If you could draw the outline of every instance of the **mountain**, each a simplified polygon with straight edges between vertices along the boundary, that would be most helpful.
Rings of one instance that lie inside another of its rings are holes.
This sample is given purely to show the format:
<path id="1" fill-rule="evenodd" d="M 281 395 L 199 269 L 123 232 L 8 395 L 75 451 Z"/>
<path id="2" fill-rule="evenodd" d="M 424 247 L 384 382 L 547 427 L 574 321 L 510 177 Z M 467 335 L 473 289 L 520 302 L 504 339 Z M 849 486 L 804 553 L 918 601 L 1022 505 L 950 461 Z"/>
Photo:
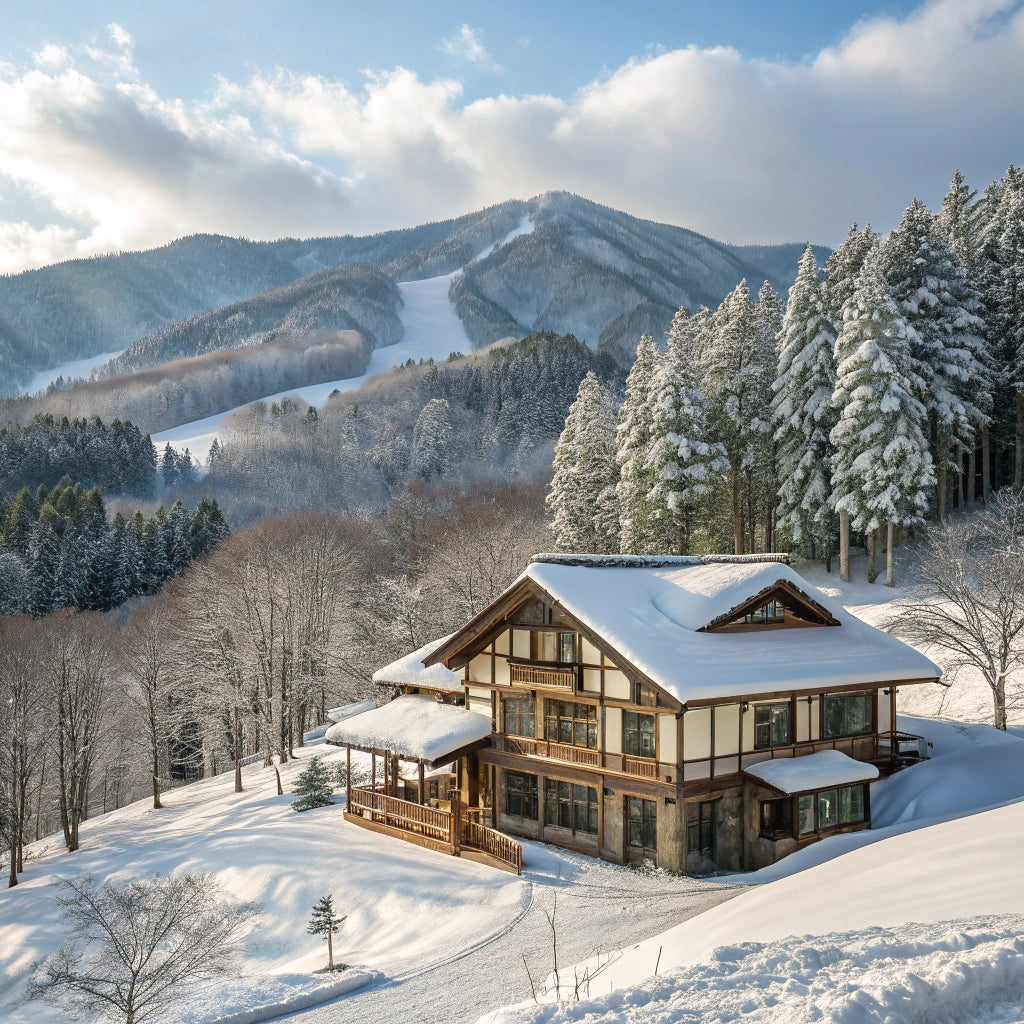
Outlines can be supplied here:
<path id="1" fill-rule="evenodd" d="M 12 393 L 38 370 L 108 351 L 129 350 L 110 371 L 144 368 L 168 359 L 257 343 L 272 333 L 277 339 L 293 325 L 360 330 L 372 345 L 394 341 L 395 318 L 383 308 L 384 280 L 411 281 L 459 272 L 450 296 L 474 346 L 540 329 L 569 333 L 626 361 L 641 332 L 664 333 L 677 306 L 715 305 L 744 276 L 755 286 L 767 278 L 783 294 L 794 276 L 801 244 L 734 247 L 677 227 L 639 219 L 566 193 L 549 193 L 527 201 L 514 200 L 457 218 L 374 235 L 257 242 L 212 235 L 195 235 L 152 250 L 68 262 L 0 279 L 0 361 L 10 369 L 0 393 Z M 334 320 L 326 309 L 311 311 L 319 303 L 338 307 Z M 522 226 L 531 229 L 499 245 Z"/>

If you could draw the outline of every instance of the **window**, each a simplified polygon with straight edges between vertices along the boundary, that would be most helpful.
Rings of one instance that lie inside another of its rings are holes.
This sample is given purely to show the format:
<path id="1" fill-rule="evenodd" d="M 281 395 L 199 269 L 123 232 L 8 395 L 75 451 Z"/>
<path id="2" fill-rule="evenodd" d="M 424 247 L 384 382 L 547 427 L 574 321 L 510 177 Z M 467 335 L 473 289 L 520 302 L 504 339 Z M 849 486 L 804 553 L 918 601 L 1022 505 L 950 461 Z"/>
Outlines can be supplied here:
<path id="1" fill-rule="evenodd" d="M 537 820 L 538 816 L 538 781 L 537 776 L 511 771 L 504 771 L 505 785 L 505 812 L 509 815 Z"/>
<path id="2" fill-rule="evenodd" d="M 714 802 L 695 802 L 687 805 L 687 855 L 698 855 L 709 860 L 715 860 Z"/>
<path id="3" fill-rule="evenodd" d="M 772 600 L 744 616 L 744 624 L 757 625 L 783 623 L 785 616 L 785 608 L 778 600 Z"/>
<path id="4" fill-rule="evenodd" d="M 630 756 L 656 758 L 656 738 L 655 734 L 656 724 L 655 716 L 625 710 L 623 714 L 623 753 Z"/>
<path id="5" fill-rule="evenodd" d="M 760 834 L 762 838 L 773 840 L 784 838 L 790 838 L 794 837 L 793 807 L 794 801 L 790 798 L 762 801 L 760 808 Z"/>
<path id="6" fill-rule="evenodd" d="M 583 786 L 548 778 L 545 789 L 545 824 L 569 829 L 575 833 L 598 834 L 598 821 L 597 792 L 594 787 Z"/>
<path id="7" fill-rule="evenodd" d="M 822 701 L 822 737 L 829 738 L 860 735 L 873 732 L 873 715 L 874 693 L 858 693 L 845 695 L 825 696 Z"/>
<path id="8" fill-rule="evenodd" d="M 535 700 L 531 697 L 504 698 L 502 704 L 504 728 L 505 733 L 519 736 L 532 737 L 536 735 L 535 727 L 536 709 Z"/>
<path id="9" fill-rule="evenodd" d="M 865 786 L 861 784 L 851 786 L 824 790 L 817 793 L 801 795 L 798 799 L 798 829 L 800 835 L 829 830 L 851 824 L 859 823 L 865 821 Z"/>
<path id="10" fill-rule="evenodd" d="M 754 749 L 763 749 L 792 744 L 792 705 L 788 702 L 768 705 L 758 705 L 754 707 Z"/>
<path id="11" fill-rule="evenodd" d="M 640 798 L 627 797 L 627 822 L 628 842 L 630 846 L 642 848 L 651 851 L 657 851 L 657 802 Z"/>
<path id="12" fill-rule="evenodd" d="M 554 700 L 545 700 L 545 740 L 592 749 L 598 748 L 597 711 L 596 705 L 581 704 L 570 701 Z"/>
<path id="13" fill-rule="evenodd" d="M 543 630 L 536 630 L 531 632 L 531 660 L 547 662 L 570 663 L 575 662 L 576 634 L 569 632 L 559 632 Z"/>
<path id="14" fill-rule="evenodd" d="M 546 614 L 546 609 L 544 603 L 538 599 L 534 599 L 527 602 L 517 610 L 513 617 L 513 621 L 521 623 L 536 624 L 543 624 L 547 621 Z"/>

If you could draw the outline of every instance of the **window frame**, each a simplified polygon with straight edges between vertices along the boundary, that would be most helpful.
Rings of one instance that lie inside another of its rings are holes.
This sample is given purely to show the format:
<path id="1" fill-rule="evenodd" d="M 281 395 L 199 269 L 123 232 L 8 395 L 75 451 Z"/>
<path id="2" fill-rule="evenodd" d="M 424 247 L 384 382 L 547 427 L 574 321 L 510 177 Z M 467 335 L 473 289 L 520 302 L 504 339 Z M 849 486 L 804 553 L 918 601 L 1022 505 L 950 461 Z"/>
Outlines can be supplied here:
<path id="1" fill-rule="evenodd" d="M 657 760 L 658 752 L 658 715 L 630 710 L 622 710 L 622 752 L 624 756 L 653 760 Z M 651 753 L 643 753 L 643 740 L 645 735 L 649 735 L 651 743 Z M 649 734 L 639 727 L 641 719 L 650 721 L 651 725 Z M 630 736 L 635 736 L 636 743 L 631 745 Z M 635 721 L 634 726 L 630 726 L 630 719 Z M 629 749 L 632 745 L 636 749 Z"/>
<path id="2" fill-rule="evenodd" d="M 536 701 L 534 697 L 520 694 L 506 695 L 502 694 L 502 726 L 505 734 L 530 738 L 536 738 Z M 531 721 L 531 731 L 514 730 L 509 728 L 510 705 L 522 705 L 522 708 L 515 708 L 511 710 L 511 715 L 516 724 L 522 724 L 522 720 L 528 717 Z M 524 709 L 528 706 L 529 710 Z"/>
<path id="3" fill-rule="evenodd" d="M 796 837 L 796 823 L 795 819 L 796 799 L 792 797 L 785 797 L 760 801 L 759 828 L 759 837 L 772 841 Z"/>
<path id="4" fill-rule="evenodd" d="M 779 747 L 790 746 L 794 745 L 794 722 L 793 703 L 790 699 L 783 702 L 762 703 L 753 705 L 754 718 L 753 731 L 753 750 L 765 750 Z M 774 711 L 785 709 L 787 721 L 787 738 L 782 742 L 776 742 L 774 732 Z M 769 742 L 765 744 L 759 742 L 758 735 L 758 714 L 763 711 L 769 712 L 768 722 L 760 724 L 762 729 L 767 724 Z"/>
<path id="5" fill-rule="evenodd" d="M 625 811 L 626 833 L 627 846 L 632 849 L 657 854 L 657 800 L 651 800 L 641 797 L 627 796 Z M 634 842 L 634 836 L 639 840 Z"/>
<path id="6" fill-rule="evenodd" d="M 827 740 L 865 736 L 876 732 L 877 696 L 875 691 L 859 691 L 850 693 L 822 694 L 820 701 L 820 737 Z M 848 726 L 849 717 L 848 704 L 855 699 L 868 701 L 868 713 L 866 727 L 852 731 Z M 843 720 L 840 731 L 832 731 L 829 727 L 829 702 L 839 702 L 843 702 Z"/>
<path id="7" fill-rule="evenodd" d="M 597 788 L 548 777 L 545 781 L 544 792 L 544 809 L 543 826 L 566 829 L 574 835 L 579 834 L 597 836 L 599 831 L 599 799 Z M 586 827 L 580 827 L 581 818 L 586 822 Z"/>
<path id="8" fill-rule="evenodd" d="M 714 862 L 716 857 L 717 836 L 715 808 L 716 801 L 691 801 L 686 804 L 686 856 L 697 855 Z M 695 846 L 691 841 L 691 835 L 696 831 L 698 841 Z M 696 814 L 691 813 L 696 809 Z"/>
<path id="9" fill-rule="evenodd" d="M 539 784 L 538 775 L 506 769 L 503 773 L 503 802 L 505 814 L 509 816 L 535 821 L 539 821 Z M 533 814 L 523 813 L 512 809 L 510 798 L 514 800 L 521 810 L 525 806 L 528 812 L 532 803 Z"/>
<path id="10" fill-rule="evenodd" d="M 556 628 L 535 628 L 530 630 L 530 662 L 563 667 L 579 664 L 577 655 L 579 646 L 576 631 Z M 568 641 L 570 660 L 564 658 L 566 641 Z M 545 640 L 551 643 L 553 649 L 549 652 L 544 650 Z M 552 653 L 556 656 L 552 658 L 543 657 L 547 653 Z"/>
<path id="11" fill-rule="evenodd" d="M 870 791 L 868 782 L 859 782 L 841 786 L 834 786 L 806 793 L 799 794 L 792 798 L 795 802 L 794 812 L 795 838 L 800 839 L 835 832 L 850 826 L 870 823 Z M 835 811 L 835 822 L 830 824 L 827 819 L 823 822 L 823 810 L 820 797 L 831 798 Z M 805 830 L 802 826 L 802 817 L 806 809 L 812 827 Z M 855 806 L 853 791 L 860 790 L 860 796 Z"/>
<path id="12" fill-rule="evenodd" d="M 545 697 L 543 710 L 544 726 L 544 739 L 549 742 L 586 749 L 600 750 L 600 735 L 598 709 L 598 705 L 549 697 Z M 585 744 L 576 742 L 581 729 L 586 731 L 587 740 Z M 562 714 L 563 706 L 573 709 L 570 714 Z M 568 725 L 569 739 L 562 738 L 565 732 L 565 725 Z M 579 709 L 585 709 L 586 713 L 583 717 L 578 714 Z M 558 709 L 554 714 L 550 713 L 552 708 Z"/>

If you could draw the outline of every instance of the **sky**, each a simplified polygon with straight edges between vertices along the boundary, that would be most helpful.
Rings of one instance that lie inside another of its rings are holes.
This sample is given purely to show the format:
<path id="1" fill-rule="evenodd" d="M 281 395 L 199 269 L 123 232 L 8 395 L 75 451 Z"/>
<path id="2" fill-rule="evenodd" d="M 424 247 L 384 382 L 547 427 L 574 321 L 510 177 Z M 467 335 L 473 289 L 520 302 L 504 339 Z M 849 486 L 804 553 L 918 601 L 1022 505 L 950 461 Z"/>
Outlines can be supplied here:
<path id="1" fill-rule="evenodd" d="M 636 215 L 684 226 L 729 242 L 838 242 L 853 221 L 888 229 L 914 195 L 937 207 L 956 167 L 980 188 L 1024 158 L 1024 0 L 932 0 L 926 3 L 842 0 L 715 0 L 507 4 L 401 0 L 239 0 L 107 3 L 0 0 L 0 274 L 74 257 L 155 246 L 192 232 L 214 232 L 260 239 L 373 232 L 453 216 L 499 202 L 561 188 Z"/>

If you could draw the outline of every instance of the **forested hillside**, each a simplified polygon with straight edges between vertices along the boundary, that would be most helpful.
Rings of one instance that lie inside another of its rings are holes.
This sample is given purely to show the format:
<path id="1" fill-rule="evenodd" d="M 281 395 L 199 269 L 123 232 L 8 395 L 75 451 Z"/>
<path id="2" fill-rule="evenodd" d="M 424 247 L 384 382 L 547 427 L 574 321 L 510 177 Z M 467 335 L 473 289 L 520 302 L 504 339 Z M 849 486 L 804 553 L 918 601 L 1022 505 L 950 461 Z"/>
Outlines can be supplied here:
<path id="1" fill-rule="evenodd" d="M 349 265 L 366 264 L 393 281 L 416 280 L 455 272 L 513 232 L 525 219 L 534 229 L 470 268 L 451 293 L 474 346 L 540 329 L 571 334 L 616 353 L 624 363 L 637 326 L 663 334 L 679 302 L 717 304 L 740 277 L 771 280 L 780 291 L 788 287 L 800 248 L 790 245 L 739 248 L 719 243 L 681 228 L 640 220 L 562 192 L 523 201 L 511 201 L 453 220 L 360 238 L 349 236 L 261 243 L 199 234 L 151 251 L 74 261 L 0 279 L 0 356 L 12 369 L 0 392 L 10 394 L 40 369 L 103 352 L 130 349 L 112 369 L 117 372 L 260 340 L 268 335 L 303 323 L 360 330 L 374 344 L 386 344 L 395 324 L 380 307 L 383 289 L 366 268 L 357 271 Z M 318 296 L 345 309 L 334 321 L 316 307 Z M 259 296 L 254 306 L 235 305 Z"/>

